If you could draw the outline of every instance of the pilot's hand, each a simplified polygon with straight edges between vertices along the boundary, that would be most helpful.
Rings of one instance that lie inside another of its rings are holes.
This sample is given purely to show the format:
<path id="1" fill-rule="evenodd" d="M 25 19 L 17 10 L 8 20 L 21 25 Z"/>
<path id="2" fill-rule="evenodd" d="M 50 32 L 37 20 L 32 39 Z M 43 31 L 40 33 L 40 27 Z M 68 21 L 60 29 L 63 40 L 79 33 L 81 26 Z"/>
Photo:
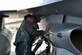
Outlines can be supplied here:
<path id="1" fill-rule="evenodd" d="M 39 27 L 38 23 L 34 23 L 33 26 L 37 29 L 39 29 Z"/>
<path id="2" fill-rule="evenodd" d="M 47 26 L 45 30 L 45 33 L 48 33 L 49 31 L 49 27 Z"/>

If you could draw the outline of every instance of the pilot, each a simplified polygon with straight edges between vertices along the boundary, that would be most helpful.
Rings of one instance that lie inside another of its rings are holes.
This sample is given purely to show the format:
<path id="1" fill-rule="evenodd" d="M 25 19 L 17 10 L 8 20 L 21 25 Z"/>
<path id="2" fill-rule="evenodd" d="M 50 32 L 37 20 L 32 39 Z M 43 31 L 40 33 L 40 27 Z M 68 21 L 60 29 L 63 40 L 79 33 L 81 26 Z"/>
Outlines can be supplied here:
<path id="1" fill-rule="evenodd" d="M 31 50 L 32 44 L 33 44 L 36 37 L 39 36 L 43 35 L 49 30 L 42 31 L 44 30 L 37 30 L 38 28 L 38 23 L 37 25 L 38 22 L 36 17 L 33 15 L 28 14 L 28 15 L 25 16 L 23 21 L 17 32 L 16 37 L 14 44 L 16 47 L 16 55 L 35 55 Z M 36 22 L 36 21 L 37 21 L 37 22 Z"/>

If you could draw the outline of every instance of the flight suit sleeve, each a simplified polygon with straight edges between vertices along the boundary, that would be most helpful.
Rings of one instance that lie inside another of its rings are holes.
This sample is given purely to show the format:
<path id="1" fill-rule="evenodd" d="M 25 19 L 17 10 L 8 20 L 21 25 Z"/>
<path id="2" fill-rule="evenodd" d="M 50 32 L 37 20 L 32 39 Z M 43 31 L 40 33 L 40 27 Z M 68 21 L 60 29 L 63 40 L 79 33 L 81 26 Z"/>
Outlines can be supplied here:
<path id="1" fill-rule="evenodd" d="M 41 36 L 45 34 L 46 33 L 42 30 L 37 30 L 31 23 L 28 27 L 28 24 L 26 29 L 31 35 L 36 36 Z"/>

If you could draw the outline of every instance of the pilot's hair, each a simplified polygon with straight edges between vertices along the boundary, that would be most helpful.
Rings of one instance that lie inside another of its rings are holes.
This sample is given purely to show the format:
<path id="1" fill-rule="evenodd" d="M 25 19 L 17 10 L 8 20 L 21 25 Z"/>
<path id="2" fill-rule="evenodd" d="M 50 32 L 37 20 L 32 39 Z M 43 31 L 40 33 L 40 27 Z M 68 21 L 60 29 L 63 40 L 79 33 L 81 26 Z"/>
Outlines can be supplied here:
<path id="1" fill-rule="evenodd" d="M 35 16 L 30 14 L 28 14 L 24 16 L 24 20 L 26 20 L 28 18 L 35 18 Z"/>

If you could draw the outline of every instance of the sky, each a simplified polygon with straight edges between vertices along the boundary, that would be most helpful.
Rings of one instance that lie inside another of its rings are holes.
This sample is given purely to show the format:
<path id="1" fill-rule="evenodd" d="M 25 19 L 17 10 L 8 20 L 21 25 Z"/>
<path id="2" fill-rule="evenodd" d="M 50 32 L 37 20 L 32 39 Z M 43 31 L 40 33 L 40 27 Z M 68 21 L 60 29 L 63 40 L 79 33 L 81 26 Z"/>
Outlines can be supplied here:
<path id="1" fill-rule="evenodd" d="M 34 7 L 40 6 L 51 3 L 61 1 L 63 0 L 0 0 L 0 11 L 9 10 L 19 10 L 26 9 Z"/>

